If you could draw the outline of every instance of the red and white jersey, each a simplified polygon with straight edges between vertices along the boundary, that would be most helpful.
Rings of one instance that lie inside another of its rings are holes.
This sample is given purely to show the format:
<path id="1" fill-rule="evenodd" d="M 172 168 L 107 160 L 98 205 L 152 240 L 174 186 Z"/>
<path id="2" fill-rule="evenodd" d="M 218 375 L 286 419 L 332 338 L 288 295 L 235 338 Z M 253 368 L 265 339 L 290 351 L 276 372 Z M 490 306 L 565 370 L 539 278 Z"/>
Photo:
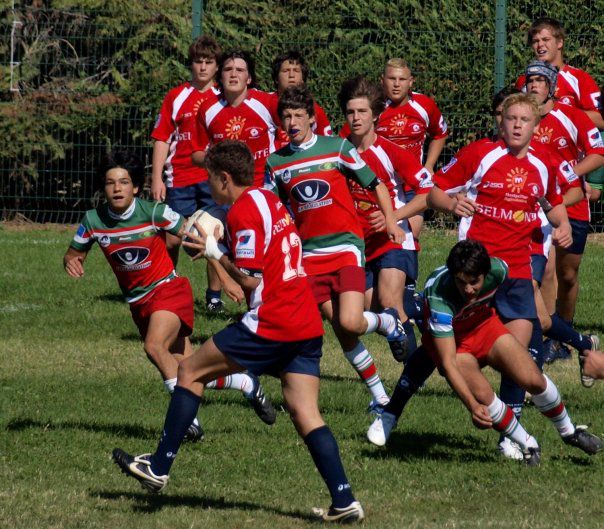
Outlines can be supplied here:
<path id="1" fill-rule="evenodd" d="M 187 82 L 169 91 L 164 100 L 151 135 L 153 139 L 168 143 L 170 148 L 165 164 L 164 171 L 166 178 L 165 183 L 167 187 L 182 187 L 192 185 L 207 180 L 208 176 L 206 170 L 192 164 L 191 156 L 193 151 L 192 144 L 192 139 L 195 132 L 195 121 L 200 106 L 205 100 L 217 101 L 219 92 L 215 87 L 202 92 Z"/>
<path id="2" fill-rule="evenodd" d="M 405 205 L 404 185 L 419 194 L 427 194 L 432 186 L 431 173 L 421 165 L 410 152 L 406 151 L 392 142 L 378 135 L 376 140 L 370 148 L 359 154 L 366 164 L 386 186 L 390 194 L 394 211 Z M 414 238 L 407 219 L 400 220 L 399 225 L 406 235 L 401 245 L 392 242 L 384 231 L 374 232 L 369 221 L 370 214 L 380 210 L 374 194 L 363 187 L 353 180 L 347 181 L 364 234 L 366 260 L 370 261 L 393 249 L 419 250 L 419 245 Z"/>
<path id="3" fill-rule="evenodd" d="M 586 156 L 592 154 L 604 155 L 604 142 L 599 131 L 585 112 L 567 105 L 556 103 L 551 111 L 541 119 L 533 140 L 533 145 L 541 144 L 554 150 L 566 161 L 573 166 Z M 580 202 L 567 208 L 569 217 L 577 220 L 590 221 L 590 210 L 587 198 L 583 198 Z M 562 195 L 567 191 L 568 187 L 565 182 L 561 182 Z"/>
<path id="4" fill-rule="evenodd" d="M 333 132 L 330 122 L 323 108 L 315 101 L 314 104 L 314 111 L 315 121 L 312 127 L 312 131 L 316 134 L 323 136 L 332 136 Z M 277 150 L 284 146 L 290 142 L 288 135 L 283 129 L 281 123 L 277 110 L 279 96 L 278 92 L 271 92 L 270 95 L 273 99 L 273 107 L 276 118 L 276 123 L 278 127 L 277 131 L 276 146 Z"/>
<path id="5" fill-rule="evenodd" d="M 274 193 L 266 190 L 250 187 L 232 205 L 226 217 L 227 236 L 234 264 L 245 273 L 261 278 L 260 284 L 252 292 L 246 293 L 249 310 L 243 317 L 241 321 L 250 331 L 266 339 L 289 342 L 308 339 L 324 335 L 322 321 L 302 264 L 302 243 L 287 209 Z"/>
<path id="6" fill-rule="evenodd" d="M 231 106 L 224 98 L 220 98 L 215 101 L 205 101 L 200 107 L 196 123 L 196 132 L 193 137 L 193 151 L 205 150 L 209 144 L 215 144 L 225 140 L 238 140 L 246 143 L 253 155 L 255 164 L 254 185 L 261 187 L 263 183 L 265 162 L 269 155 L 275 151 L 276 118 L 276 109 L 270 94 L 254 89 L 249 89 L 245 100 L 236 107 Z"/>
<path id="7" fill-rule="evenodd" d="M 601 94 L 598 86 L 594 79 L 585 71 L 565 64 L 558 74 L 557 85 L 554 97 L 558 99 L 560 103 L 578 108 L 584 111 L 599 111 Z M 521 90 L 525 91 L 526 75 L 521 75 L 516 82 L 516 87 Z"/>
<path id="8" fill-rule="evenodd" d="M 436 172 L 433 178 L 434 184 L 450 194 L 465 192 L 476 204 L 476 210 L 473 216 L 461 219 L 459 229 L 459 239 L 474 239 L 480 241 L 486 248 L 490 256 L 502 258 L 509 266 L 509 278 L 531 279 L 530 246 L 532 231 L 540 225 L 538 217 L 538 200 L 544 197 L 553 206 L 561 204 L 562 200 L 556 180 L 557 169 L 551 162 L 551 157 L 540 155 L 530 150 L 525 157 L 519 159 L 511 154 L 503 141 L 479 141 L 466 146 L 448 165 Z"/>

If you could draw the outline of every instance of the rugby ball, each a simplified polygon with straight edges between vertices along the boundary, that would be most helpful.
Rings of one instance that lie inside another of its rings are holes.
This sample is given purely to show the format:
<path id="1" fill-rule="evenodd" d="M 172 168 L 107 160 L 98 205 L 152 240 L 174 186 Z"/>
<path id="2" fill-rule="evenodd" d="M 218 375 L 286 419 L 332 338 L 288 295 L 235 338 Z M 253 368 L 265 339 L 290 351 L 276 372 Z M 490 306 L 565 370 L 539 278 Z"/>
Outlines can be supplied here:
<path id="1" fill-rule="evenodd" d="M 226 217 L 226 213 L 225 209 L 218 206 L 201 209 L 192 214 L 186 222 L 184 229 L 185 233 L 192 233 L 196 235 L 200 235 L 195 225 L 195 223 L 199 224 L 206 234 L 213 235 L 217 226 L 219 230 L 219 235 L 218 239 L 222 239 L 224 235 L 224 224 Z M 196 250 L 183 246 L 184 251 L 192 257 L 198 253 Z M 185 234 L 184 239 L 186 242 L 187 238 Z"/>

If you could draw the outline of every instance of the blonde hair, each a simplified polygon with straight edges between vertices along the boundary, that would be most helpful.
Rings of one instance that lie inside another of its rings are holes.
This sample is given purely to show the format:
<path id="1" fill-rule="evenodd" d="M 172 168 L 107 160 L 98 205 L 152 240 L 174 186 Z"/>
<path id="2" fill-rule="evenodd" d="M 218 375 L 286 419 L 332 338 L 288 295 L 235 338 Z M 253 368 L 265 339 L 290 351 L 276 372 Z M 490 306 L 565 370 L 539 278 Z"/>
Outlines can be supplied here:
<path id="1" fill-rule="evenodd" d="M 505 98 L 503 102 L 502 109 L 502 114 L 505 115 L 509 108 L 515 105 L 524 105 L 530 108 L 535 118 L 536 124 L 541 120 L 540 106 L 536 98 L 533 94 L 517 93 L 518 94 L 513 94 Z"/>
<path id="2" fill-rule="evenodd" d="M 386 63 L 384 69 L 384 71 L 389 67 L 397 69 L 401 69 L 408 68 L 412 74 L 411 69 L 407 61 L 401 58 L 390 58 Z"/>

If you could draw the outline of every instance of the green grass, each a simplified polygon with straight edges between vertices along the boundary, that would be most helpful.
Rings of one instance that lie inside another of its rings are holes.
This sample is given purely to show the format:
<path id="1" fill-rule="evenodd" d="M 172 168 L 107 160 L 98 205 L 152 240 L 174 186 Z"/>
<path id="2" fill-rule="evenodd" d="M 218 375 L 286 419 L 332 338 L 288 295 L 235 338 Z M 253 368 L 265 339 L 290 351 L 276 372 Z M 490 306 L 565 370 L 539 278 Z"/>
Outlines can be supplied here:
<path id="1" fill-rule="evenodd" d="M 328 504 L 328 494 L 305 448 L 283 411 L 272 428 L 260 423 L 237 392 L 208 391 L 201 412 L 207 437 L 203 443 L 184 446 L 173 469 L 168 489 L 158 497 L 145 494 L 134 481 L 123 477 L 109 459 L 115 445 L 136 453 L 154 450 L 168 401 L 159 376 L 145 357 L 134 325 L 109 268 L 97 248 L 89 255 L 84 280 L 71 280 L 62 270 L 61 259 L 71 237 L 72 229 L 36 229 L 21 231 L 0 227 L 0 517 L 2 528 L 160 528 L 223 527 L 270 528 L 315 526 L 308 518 L 311 506 Z M 328 329 L 322 367 L 321 408 L 340 445 L 341 452 L 353 489 L 367 511 L 366 528 L 598 528 L 603 520 L 604 465 L 601 456 L 590 458 L 562 444 L 551 426 L 533 409 L 526 409 L 524 423 L 543 445 L 542 467 L 533 470 L 499 458 L 495 452 L 496 433 L 473 429 L 468 414 L 440 377 L 434 376 L 409 406 L 387 449 L 377 449 L 365 442 L 369 396 L 339 352 L 332 333 Z M 575 421 L 590 424 L 595 434 L 604 434 L 602 412 L 603 384 L 587 391 L 579 385 L 576 361 L 548 366 L 548 372 L 561 389 Z M 576 320 L 580 329 L 603 332 L 602 316 L 604 247 L 590 244 L 582 270 L 582 289 Z M 443 261 L 453 237 L 431 233 L 423 239 L 421 278 Z M 382 340 L 372 336 L 365 339 L 390 391 L 401 373 Z M 224 326 L 227 318 L 208 319 L 199 304 L 194 339 L 197 343 Z M 198 299 L 203 289 L 203 264 L 192 264 L 183 255 L 181 271 L 191 277 Z M 277 381 L 264 377 L 264 385 L 276 404 L 282 404 Z M 239 310 L 229 304 L 231 316 Z"/>

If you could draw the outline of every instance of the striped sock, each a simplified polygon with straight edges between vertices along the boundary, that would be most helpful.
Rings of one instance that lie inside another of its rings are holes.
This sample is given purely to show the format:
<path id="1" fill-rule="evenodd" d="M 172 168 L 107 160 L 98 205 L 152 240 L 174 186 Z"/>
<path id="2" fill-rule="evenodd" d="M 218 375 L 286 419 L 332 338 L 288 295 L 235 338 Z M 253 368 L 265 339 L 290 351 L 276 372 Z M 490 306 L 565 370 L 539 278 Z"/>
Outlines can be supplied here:
<path id="1" fill-rule="evenodd" d="M 386 403 L 389 399 L 380 378 L 371 355 L 360 340 L 353 350 L 344 353 L 345 357 L 357 372 L 361 378 L 366 384 L 373 397 L 374 401 L 381 403 Z"/>
<path id="2" fill-rule="evenodd" d="M 494 399 L 488 407 L 488 411 L 493 421 L 493 428 L 519 445 L 524 450 L 538 447 L 536 440 L 529 434 L 526 431 L 517 419 L 510 407 L 508 406 L 494 394 Z"/>
<path id="3" fill-rule="evenodd" d="M 383 312 L 378 314 L 377 313 L 365 311 L 363 315 L 367 323 L 367 329 L 365 335 L 376 331 L 385 335 L 390 333 L 394 330 L 396 323 L 395 319 L 389 314 Z"/>
<path id="4" fill-rule="evenodd" d="M 532 396 L 532 401 L 542 414 L 552 421 L 561 436 L 565 436 L 572 435 L 575 430 L 574 426 L 561 399 L 560 393 L 554 383 L 544 374 L 547 383 L 545 390 L 540 394 Z"/>
<path id="5" fill-rule="evenodd" d="M 237 374 L 228 375 L 224 377 L 220 377 L 206 384 L 206 388 L 218 390 L 233 389 L 241 391 L 247 395 L 253 390 L 253 382 L 249 375 L 242 373 L 235 373 Z"/>

